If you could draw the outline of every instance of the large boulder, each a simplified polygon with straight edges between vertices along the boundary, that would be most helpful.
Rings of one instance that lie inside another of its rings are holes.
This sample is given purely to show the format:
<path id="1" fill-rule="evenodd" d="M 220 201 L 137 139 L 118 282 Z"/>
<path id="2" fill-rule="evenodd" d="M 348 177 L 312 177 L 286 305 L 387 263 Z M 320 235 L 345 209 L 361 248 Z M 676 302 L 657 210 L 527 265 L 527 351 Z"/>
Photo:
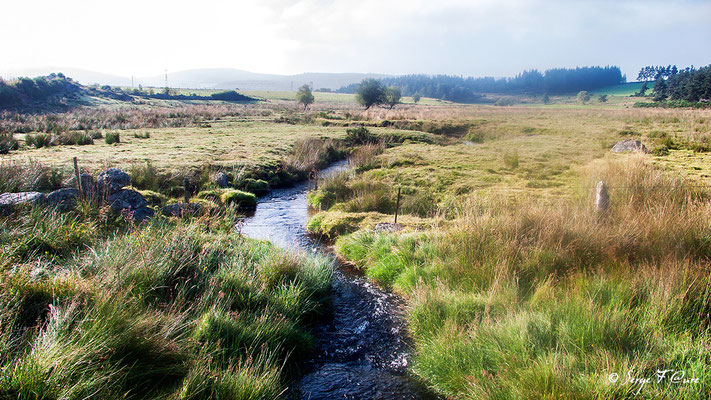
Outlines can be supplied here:
<path id="1" fill-rule="evenodd" d="M 147 207 L 148 203 L 144 197 L 137 191 L 125 189 L 121 189 L 108 197 L 108 202 L 112 211 L 126 216 L 139 223 L 149 218 L 153 217 L 155 213 L 153 209 Z"/>
<path id="2" fill-rule="evenodd" d="M 213 181 L 218 187 L 222 188 L 226 188 L 230 186 L 228 176 L 223 172 L 219 172 L 213 176 Z"/>
<path id="3" fill-rule="evenodd" d="M 96 192 L 97 185 L 92 175 L 82 173 L 80 176 L 81 184 L 83 193 L 85 198 L 92 198 Z M 77 187 L 76 178 L 73 174 L 70 179 L 66 181 L 66 186 L 71 187 Z"/>
<path id="4" fill-rule="evenodd" d="M 79 193 L 78 189 L 72 188 L 62 188 L 52 192 L 47 195 L 47 202 L 50 206 L 55 207 L 61 211 L 67 211 L 74 208 L 76 205 L 79 197 Z"/>
<path id="5" fill-rule="evenodd" d="M 165 216 L 182 217 L 186 215 L 197 215 L 201 209 L 201 205 L 197 203 L 177 203 L 175 204 L 167 205 L 162 208 L 161 213 Z"/>
<path id="6" fill-rule="evenodd" d="M 19 193 L 6 193 L 0 194 L 0 213 L 8 213 L 12 211 L 16 205 L 27 204 L 40 204 L 46 202 L 46 197 L 43 193 L 37 192 L 21 192 Z"/>
<path id="7" fill-rule="evenodd" d="M 649 153 L 648 149 L 638 140 L 632 139 L 626 139 L 615 144 L 612 148 L 612 152 L 618 153 L 629 152 L 638 152 Z"/>
<path id="8" fill-rule="evenodd" d="M 117 168 L 110 168 L 98 175 L 97 184 L 99 190 L 109 196 L 117 192 L 130 184 L 131 180 L 130 176 L 123 171 Z"/>

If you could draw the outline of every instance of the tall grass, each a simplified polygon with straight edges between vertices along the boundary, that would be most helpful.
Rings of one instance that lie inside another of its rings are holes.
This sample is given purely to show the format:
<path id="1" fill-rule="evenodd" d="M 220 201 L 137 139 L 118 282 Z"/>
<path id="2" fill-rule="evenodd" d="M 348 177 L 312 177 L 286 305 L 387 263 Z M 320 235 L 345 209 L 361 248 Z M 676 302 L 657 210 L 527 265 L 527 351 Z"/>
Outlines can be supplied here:
<path id="1" fill-rule="evenodd" d="M 306 325 L 324 312 L 332 272 L 329 260 L 288 253 L 267 243 L 249 240 L 232 231 L 233 214 L 175 221 L 156 220 L 139 230 L 123 225 L 105 225 L 98 209 L 84 216 L 78 212 L 60 214 L 55 211 L 34 210 L 17 218 L 1 220 L 0 227 L 0 323 L 0 398 L 111 398 L 188 399 L 221 398 L 259 399 L 279 397 L 297 361 L 306 356 L 314 344 Z"/>
<path id="2" fill-rule="evenodd" d="M 458 217 L 445 231 L 396 235 L 364 231 L 340 238 L 336 244 L 339 253 L 361 266 L 372 279 L 394 287 L 409 299 L 411 328 L 417 345 L 413 370 L 439 392 L 451 398 L 623 398 L 634 395 L 640 386 L 622 384 L 628 373 L 653 379 L 640 391 L 642 398 L 704 398 L 708 393 L 704 384 L 656 382 L 656 369 L 684 370 L 687 376 L 706 382 L 711 378 L 708 353 L 710 347 L 709 324 L 711 309 L 711 281 L 708 264 L 711 253 L 709 194 L 705 189 L 689 187 L 638 159 L 627 163 L 601 164 L 589 171 L 592 182 L 601 178 L 609 185 L 613 203 L 607 216 L 594 211 L 589 193 L 581 193 L 576 200 L 518 201 L 499 197 L 475 198 L 458 210 Z M 619 373 L 620 382 L 610 383 L 609 375 Z"/>

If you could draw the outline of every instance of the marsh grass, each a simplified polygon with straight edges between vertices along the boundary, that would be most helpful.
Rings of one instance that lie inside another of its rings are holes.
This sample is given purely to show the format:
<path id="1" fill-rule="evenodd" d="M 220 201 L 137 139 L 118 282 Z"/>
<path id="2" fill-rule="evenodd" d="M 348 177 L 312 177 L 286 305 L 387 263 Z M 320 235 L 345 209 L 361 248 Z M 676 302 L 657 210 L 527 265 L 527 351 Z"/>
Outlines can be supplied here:
<path id="1" fill-rule="evenodd" d="M 409 319 L 417 347 L 413 370 L 441 394 L 455 398 L 621 398 L 632 395 L 639 387 L 611 383 L 606 379 L 612 373 L 655 376 L 656 368 L 683 370 L 703 382 L 709 380 L 708 360 L 711 281 L 708 267 L 711 245 L 709 230 L 709 194 L 706 189 L 690 187 L 640 159 L 595 163 L 588 170 L 591 182 L 602 178 L 610 187 L 612 204 L 609 214 L 601 216 L 594 211 L 589 191 L 580 192 L 575 199 L 513 200 L 496 196 L 475 196 L 459 208 L 454 223 L 442 231 L 396 235 L 363 231 L 339 238 L 335 244 L 339 253 L 365 270 L 368 276 L 405 294 L 410 305 Z M 703 398 L 706 388 L 703 384 L 673 385 L 666 383 L 646 385 L 641 391 L 646 398 Z"/>
<path id="2" fill-rule="evenodd" d="M 106 225 L 100 210 L 64 213 L 37 209 L 1 221 L 0 326 L 0 398 L 165 398 L 188 399 L 219 398 L 261 399 L 279 397 L 297 361 L 307 355 L 313 344 L 306 324 L 323 313 L 332 273 L 329 260 L 287 253 L 267 243 L 242 238 L 232 230 L 233 216 L 228 209 L 220 216 L 208 216 L 178 220 L 156 220 L 140 229 L 118 222 Z"/>

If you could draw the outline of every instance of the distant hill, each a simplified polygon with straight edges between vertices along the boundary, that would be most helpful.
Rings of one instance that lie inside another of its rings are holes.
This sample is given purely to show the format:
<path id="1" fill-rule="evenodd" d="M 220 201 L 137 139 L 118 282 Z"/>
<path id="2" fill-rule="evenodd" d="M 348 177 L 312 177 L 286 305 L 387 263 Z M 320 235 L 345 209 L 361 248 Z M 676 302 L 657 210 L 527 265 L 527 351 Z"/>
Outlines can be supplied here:
<path id="1" fill-rule="evenodd" d="M 304 84 L 310 84 L 315 89 L 327 88 L 333 90 L 370 78 L 383 79 L 389 75 L 377 74 L 349 73 L 306 73 L 294 75 L 261 74 L 235 69 L 197 69 L 177 72 L 168 74 L 168 83 L 169 87 L 192 88 L 223 89 L 258 90 L 285 91 L 294 91 Z M 165 75 L 142 78 L 137 80 L 145 86 L 152 86 L 161 87 L 165 85 Z"/>
<path id="2" fill-rule="evenodd" d="M 359 82 L 367 78 L 383 79 L 389 76 L 382 74 L 347 73 L 306 73 L 294 75 L 261 74 L 237 69 L 217 68 L 195 69 L 168 73 L 168 86 L 175 88 L 216 89 L 230 90 L 235 89 L 248 90 L 294 91 L 304 84 L 312 84 L 314 89 L 326 88 L 333 90 Z M 78 82 L 84 85 L 91 85 L 95 84 L 126 87 L 132 84 L 132 77 L 125 77 L 74 68 L 49 67 L 18 70 L 0 71 L 0 76 L 6 78 L 45 76 L 51 73 L 62 73 L 67 76 L 71 76 Z M 139 84 L 144 86 L 165 87 L 165 74 L 145 77 L 134 77 L 133 84 L 136 88 Z"/>

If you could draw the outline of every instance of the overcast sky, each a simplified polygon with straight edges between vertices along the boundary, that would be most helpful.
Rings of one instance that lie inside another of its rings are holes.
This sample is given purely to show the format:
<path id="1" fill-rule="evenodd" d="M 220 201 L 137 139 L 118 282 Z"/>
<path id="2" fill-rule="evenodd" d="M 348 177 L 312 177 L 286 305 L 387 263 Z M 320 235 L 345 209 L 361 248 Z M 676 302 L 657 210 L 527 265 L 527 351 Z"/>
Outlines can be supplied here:
<path id="1" fill-rule="evenodd" d="M 290 74 L 305 72 L 443 73 L 470 76 L 512 76 L 524 69 L 594 65 L 619 65 L 632 81 L 641 66 L 648 64 L 711 65 L 711 0 L 672 1 L 640 0 L 337 0 L 212 0 L 190 1 L 120 0 L 9 0 L 2 3 L 0 70 L 53 66 L 80 68 L 127 76 L 159 75 L 166 69 L 173 71 L 196 68 L 236 68 L 256 72 Z"/>

